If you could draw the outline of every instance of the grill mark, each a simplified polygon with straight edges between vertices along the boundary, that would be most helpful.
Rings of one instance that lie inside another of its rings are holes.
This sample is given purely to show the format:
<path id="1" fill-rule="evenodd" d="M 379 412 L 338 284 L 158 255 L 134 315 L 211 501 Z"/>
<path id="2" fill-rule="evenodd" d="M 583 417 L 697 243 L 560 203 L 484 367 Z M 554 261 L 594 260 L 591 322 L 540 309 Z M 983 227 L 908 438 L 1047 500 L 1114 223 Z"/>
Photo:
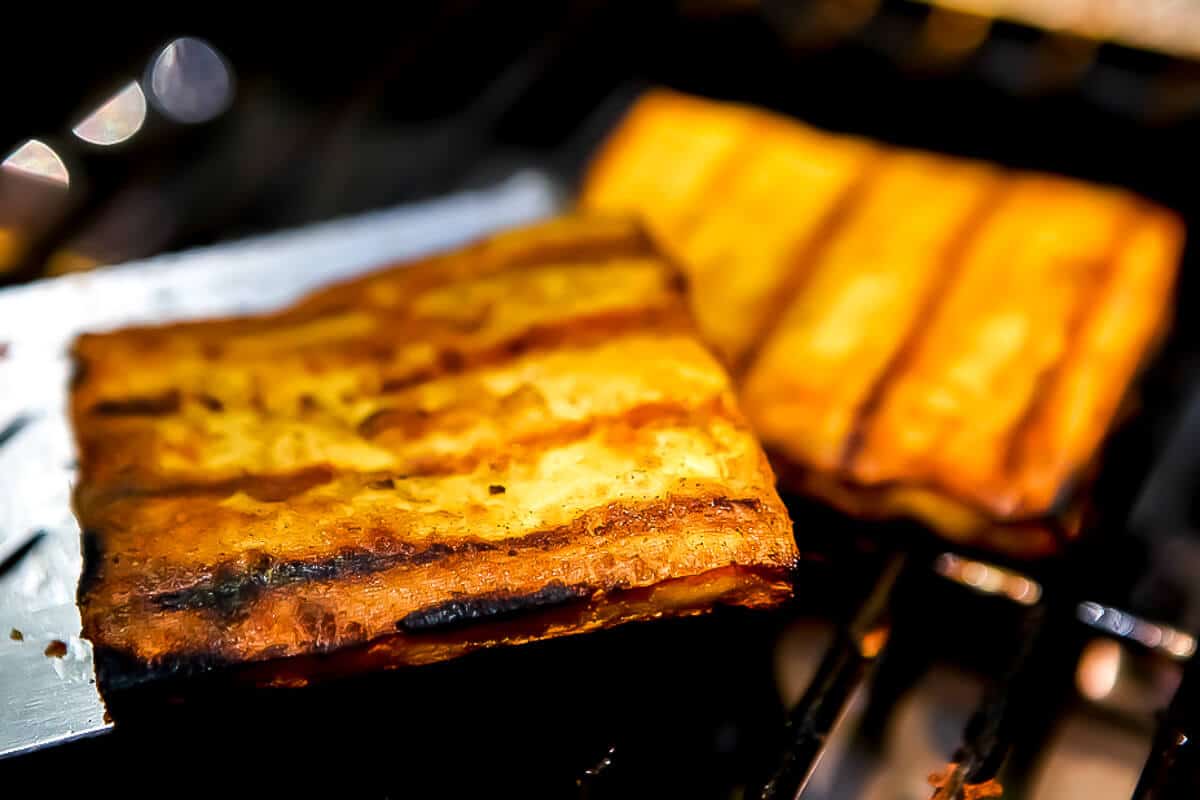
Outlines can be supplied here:
<path id="1" fill-rule="evenodd" d="M 157 395 L 137 396 L 99 401 L 91 406 L 90 413 L 105 416 L 164 416 L 177 413 L 181 405 L 181 397 L 178 389 L 171 389 Z"/>
<path id="2" fill-rule="evenodd" d="M 1100 267 L 1101 275 L 1084 291 L 1067 324 L 1067 345 L 1057 361 L 1043 369 L 1036 379 L 1031 401 L 1007 436 L 1003 472 L 1014 482 L 1019 477 L 1026 453 L 1025 440 L 1047 406 L 1049 391 L 1068 367 L 1074 363 L 1082 328 L 1088 321 L 1093 304 L 1113 278 L 1125 245 L 1136 232 L 1139 225 L 1146 217 L 1145 203 L 1138 202 L 1128 215 L 1115 226 L 1108 249 Z"/>
<path id="3" fill-rule="evenodd" d="M 548 447 L 572 442 L 603 427 L 611 427 L 624 424 L 637 429 L 655 423 L 680 423 L 699 422 L 714 417 L 733 423 L 741 423 L 724 396 L 717 395 L 695 405 L 668 401 L 653 401 L 638 404 L 612 414 L 599 415 L 577 420 L 564 420 L 554 429 L 540 431 L 507 440 L 504 445 L 537 445 Z M 404 439 L 416 439 L 434 431 L 448 430 L 447 420 L 465 412 L 486 417 L 496 410 L 490 405 L 467 409 L 451 407 L 443 411 L 433 412 L 418 408 L 392 408 L 373 412 L 359 426 L 359 431 L 365 438 L 374 439 L 387 432 L 395 431 Z M 449 458 L 468 458 L 471 463 L 478 460 L 474 451 Z M 502 407 L 507 397 L 498 397 L 494 406 Z"/>
<path id="4" fill-rule="evenodd" d="M 561 425 L 555 429 L 512 438 L 496 446 L 482 447 L 457 455 L 432 456 L 406 465 L 404 472 L 336 470 L 326 463 L 280 474 L 248 474 L 220 481 L 166 483 L 148 486 L 124 483 L 107 490 L 92 488 L 87 501 L 88 505 L 131 497 L 225 497 L 240 491 L 262 502 L 280 502 L 337 479 L 357 477 L 363 488 L 382 491 L 396 488 L 396 483 L 412 477 L 438 477 L 469 473 L 485 461 L 500 469 L 519 458 L 520 450 L 542 450 L 567 445 L 585 438 L 598 430 L 611 429 L 611 436 L 629 435 L 644 428 L 673 425 L 682 426 L 716 418 L 740 426 L 744 424 L 724 396 L 720 395 L 696 406 L 662 402 L 642 404 L 612 415 L 598 416 Z M 426 418 L 430 430 L 438 428 L 435 417 Z"/>
<path id="5" fill-rule="evenodd" d="M 495 550 L 495 546 L 482 541 L 468 540 L 456 544 L 434 543 L 420 550 L 412 544 L 391 539 L 387 546 L 375 541 L 377 549 L 362 547 L 344 547 L 325 559 L 278 561 L 262 552 L 248 564 L 237 561 L 224 562 L 215 568 L 211 579 L 187 588 L 153 594 L 147 599 L 162 611 L 213 610 L 224 616 L 235 616 L 264 591 L 303 582 L 336 580 L 340 578 L 368 575 L 402 565 L 419 566 L 456 555 L 464 555 Z"/>
<path id="6" fill-rule="evenodd" d="M 461 455 L 432 456 L 415 462 L 406 471 L 407 476 L 435 477 L 468 473 L 485 460 L 500 469 L 518 458 L 520 450 L 543 450 L 565 446 L 583 439 L 597 431 L 605 429 L 613 437 L 628 435 L 652 426 L 682 426 L 694 425 L 699 421 L 717 418 L 738 426 L 743 424 L 721 396 L 703 405 L 691 407 L 669 403 L 647 403 L 612 416 L 595 417 L 564 425 L 554 430 L 534 433 L 505 441 L 498 447 L 480 448 Z"/>
<path id="7" fill-rule="evenodd" d="M 209 578 L 186 588 L 145 595 L 145 602 L 161 611 L 211 610 L 223 617 L 236 617 L 264 592 L 299 583 L 362 577 L 400 567 L 417 567 L 474 554 L 504 550 L 507 557 L 520 558 L 523 551 L 553 551 L 581 537 L 616 538 L 659 526 L 673 519 L 701 515 L 709 519 L 761 514 L 764 505 L 760 499 L 705 495 L 638 503 L 613 503 L 585 511 L 569 523 L 494 542 L 478 539 L 424 542 L 419 545 L 399 539 L 390 531 L 377 531 L 371 547 L 345 547 L 323 558 L 280 560 L 260 551 L 214 565 Z"/>
<path id="8" fill-rule="evenodd" d="M 221 481 L 172 483 L 148 487 L 120 487 L 109 499 L 126 496 L 153 497 L 195 497 L 212 496 L 225 497 L 240 492 L 262 502 L 281 502 L 301 494 L 317 486 L 332 482 L 337 474 L 331 466 L 323 464 L 277 474 L 247 474 Z"/>
<path id="9" fill-rule="evenodd" d="M 403 374 L 384 378 L 379 386 L 383 395 L 399 393 L 428 382 L 478 369 L 500 366 L 523 355 L 566 347 L 586 347 L 632 332 L 693 333 L 694 326 L 681 300 L 663 306 L 624 309 L 579 316 L 533 326 L 503 340 L 472 352 L 445 347 L 432 363 Z M 125 397 L 99 401 L 88 408 L 88 413 L 111 417 L 132 416 L 166 416 L 178 413 L 182 406 L 182 393 L 177 389 L 171 389 L 158 395 Z M 196 396 L 197 401 L 211 413 L 218 413 L 227 407 L 217 398 L 202 394 Z M 250 407 L 263 414 L 267 411 L 257 384 L 249 400 Z M 302 409 L 310 410 L 316 404 L 310 394 L 300 397 Z M 365 419 L 359 433 L 370 438 L 371 425 Z"/>
<path id="10" fill-rule="evenodd" d="M 642 228 L 634 224 L 624 231 L 610 238 L 589 241 L 569 240 L 539 243 L 501 260 L 499 265 L 485 271 L 488 276 L 540 265 L 571 266 L 594 265 L 597 261 L 615 260 L 651 256 L 655 254 L 650 241 Z M 581 223 L 580 230 L 585 230 L 587 226 Z"/>
<path id="11" fill-rule="evenodd" d="M 566 603 L 587 597 L 593 592 L 588 586 L 568 586 L 559 581 L 553 581 L 535 592 L 515 595 L 503 592 L 496 592 L 445 602 L 411 612 L 395 624 L 398 631 L 414 633 L 437 629 L 457 628 L 484 619 L 503 619 L 528 611 Z"/>
<path id="12" fill-rule="evenodd" d="M 859 172 L 829 208 L 810 236 L 796 244 L 791 259 L 792 267 L 771 293 L 763 313 L 755 324 L 755 330 L 747 350 L 736 361 L 732 370 L 735 377 L 741 378 L 757 359 L 765 344 L 778 328 L 790 303 L 803 289 L 820 258 L 852 216 L 888 154 L 881 151 L 868 153 L 859 167 Z"/>
<path id="13" fill-rule="evenodd" d="M 971 244 L 1002 205 L 1006 196 L 1012 191 L 1012 186 L 1000 177 L 991 176 L 992 185 L 965 219 L 940 256 L 941 265 L 923 298 L 913 326 L 902 338 L 899 346 L 877 376 L 856 412 L 840 458 L 840 471 L 844 474 L 853 474 L 855 463 L 866 444 L 866 436 L 883 403 L 888 390 L 896 378 L 904 373 L 917 350 L 928 327 L 923 324 L 934 313 L 937 307 L 964 269 L 966 254 Z"/>
<path id="14" fill-rule="evenodd" d="M 620 335 L 635 331 L 666 333 L 692 332 L 694 326 L 681 301 L 667 306 L 618 310 L 579 316 L 533 326 L 511 337 L 473 352 L 447 348 L 440 352 L 434 362 L 404 374 L 383 378 L 380 391 L 384 394 L 398 393 L 442 377 L 461 374 L 467 371 L 501 365 L 526 354 L 571 346 L 578 347 L 600 343 Z"/>

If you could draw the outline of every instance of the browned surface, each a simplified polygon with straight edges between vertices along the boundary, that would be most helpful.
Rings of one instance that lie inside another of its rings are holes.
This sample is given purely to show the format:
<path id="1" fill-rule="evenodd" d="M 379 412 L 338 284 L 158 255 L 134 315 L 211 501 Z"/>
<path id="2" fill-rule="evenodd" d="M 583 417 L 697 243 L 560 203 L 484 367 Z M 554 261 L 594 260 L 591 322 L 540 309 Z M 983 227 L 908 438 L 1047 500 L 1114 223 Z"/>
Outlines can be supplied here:
<path id="1" fill-rule="evenodd" d="M 399 665 L 416 666 L 449 659 L 481 648 L 524 643 L 557 636 L 574 635 L 629 622 L 653 619 L 664 615 L 689 616 L 706 613 L 717 603 L 757 608 L 777 603 L 790 595 L 791 585 L 774 571 L 758 572 L 741 567 L 725 567 L 701 574 L 671 579 L 646 587 L 608 592 L 577 592 L 578 600 L 539 606 L 536 601 L 528 604 L 519 616 L 445 630 L 416 628 L 330 653 L 246 665 L 236 678 L 274 686 L 300 686 L 324 677 L 390 668 Z M 554 586 L 547 594 L 571 594 L 570 588 Z M 470 606 L 455 604 L 454 613 L 470 613 Z"/>
<path id="2" fill-rule="evenodd" d="M 1174 215 L 1123 191 L 878 145 L 820 132 L 763 111 L 660 91 L 643 96 L 603 148 L 584 183 L 580 206 L 589 210 L 636 212 L 689 273 L 694 311 L 702 331 L 740 377 L 743 408 L 770 451 L 804 479 L 797 485 L 851 510 L 875 516 L 916 515 L 957 538 L 987 535 L 1030 553 L 1044 550 L 1048 534 L 996 533 L 997 525 L 1033 531 L 1062 504 L 1062 493 L 1084 476 L 1147 354 L 1166 325 L 1184 231 Z"/>
<path id="3" fill-rule="evenodd" d="M 71 405 L 82 461 L 76 498 L 87 554 L 80 595 L 85 635 L 97 645 L 103 682 L 121 686 L 154 674 L 213 664 L 242 664 L 367 647 L 408 664 L 468 650 L 469 635 L 431 649 L 419 644 L 435 629 L 568 604 L 591 607 L 579 630 L 672 611 L 668 589 L 605 612 L 606 598 L 694 576 L 678 606 L 696 612 L 722 599 L 752 605 L 774 602 L 787 593 L 778 579 L 798 558 L 789 522 L 775 492 L 770 467 L 735 405 L 726 374 L 694 337 L 677 273 L 655 253 L 635 226 L 622 220 L 563 219 L 496 237 L 457 252 L 325 290 L 280 314 L 86 335 L 76 345 L 79 372 Z M 568 623 L 519 640 L 572 632 Z"/>

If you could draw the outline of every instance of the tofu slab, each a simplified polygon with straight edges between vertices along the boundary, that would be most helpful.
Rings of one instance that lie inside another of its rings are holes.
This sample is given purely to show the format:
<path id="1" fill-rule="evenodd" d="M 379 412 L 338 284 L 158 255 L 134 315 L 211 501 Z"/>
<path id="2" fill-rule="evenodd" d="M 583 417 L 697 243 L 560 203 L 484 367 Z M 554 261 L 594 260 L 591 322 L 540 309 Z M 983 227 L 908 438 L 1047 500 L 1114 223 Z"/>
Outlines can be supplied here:
<path id="1" fill-rule="evenodd" d="M 221 668 L 247 668 L 259 681 L 296 683 L 317 674 L 437 661 L 479 647 L 538 639 L 669 614 L 700 613 L 719 603 L 767 606 L 786 598 L 798 552 L 766 458 L 740 412 L 727 373 L 696 336 L 678 272 L 627 218 L 568 217 L 501 234 L 461 250 L 326 289 L 275 315 L 140 328 L 83 336 L 75 344 L 78 373 L 71 400 L 82 474 L 74 498 L 85 539 L 85 563 L 79 593 L 85 635 L 95 646 L 102 690 Z"/>
<path id="2" fill-rule="evenodd" d="M 584 181 L 579 205 L 590 212 L 636 212 L 690 275 L 692 305 L 703 333 L 735 373 L 744 409 L 789 486 L 868 517 L 918 517 L 948 536 L 1026 554 L 1042 554 L 1078 531 L 1082 487 L 1140 369 L 1168 324 L 1184 231 L 1176 215 L 1125 191 L 824 133 L 763 110 L 653 90 L 637 102 L 600 151 Z"/>

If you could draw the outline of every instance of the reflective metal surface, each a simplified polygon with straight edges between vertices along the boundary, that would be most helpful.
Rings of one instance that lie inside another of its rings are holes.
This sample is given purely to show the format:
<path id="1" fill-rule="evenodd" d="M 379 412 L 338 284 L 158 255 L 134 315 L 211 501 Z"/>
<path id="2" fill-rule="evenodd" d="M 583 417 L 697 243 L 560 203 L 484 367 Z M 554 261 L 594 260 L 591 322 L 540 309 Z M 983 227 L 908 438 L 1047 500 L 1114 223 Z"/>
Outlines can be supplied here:
<path id="1" fill-rule="evenodd" d="M 128 140 L 140 130 L 146 119 L 147 108 L 145 95 L 138 82 L 134 81 L 129 83 L 73 127 L 72 132 L 83 141 L 100 146 L 114 145 Z"/>
<path id="2" fill-rule="evenodd" d="M 0 523 L 0 757 L 106 730 L 103 707 L 94 685 L 90 646 L 78 638 L 81 623 L 73 600 L 80 566 L 79 531 L 69 505 L 75 458 L 66 415 L 69 344 L 78 333 L 132 324 L 261 311 L 277 307 L 320 284 L 348 277 L 393 261 L 452 246 L 484 233 L 548 215 L 558 207 L 561 194 L 542 173 L 519 173 L 495 187 L 415 206 L 383 211 L 247 241 L 153 259 L 112 269 L 55 279 L 0 292 L 0 431 L 9 431 L 0 438 Z M 60 657 L 45 654 L 62 648 L 67 651 Z"/>

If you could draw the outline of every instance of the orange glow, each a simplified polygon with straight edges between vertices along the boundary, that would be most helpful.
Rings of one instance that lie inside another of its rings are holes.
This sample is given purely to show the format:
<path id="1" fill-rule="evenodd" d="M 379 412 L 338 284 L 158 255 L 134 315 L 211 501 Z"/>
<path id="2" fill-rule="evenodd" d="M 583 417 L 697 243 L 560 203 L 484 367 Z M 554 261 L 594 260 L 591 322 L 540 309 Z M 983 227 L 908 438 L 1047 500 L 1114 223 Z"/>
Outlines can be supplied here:
<path id="1" fill-rule="evenodd" d="M 1120 673 L 1122 661 L 1121 647 L 1117 642 L 1107 639 L 1094 639 L 1085 647 L 1077 666 L 1076 675 L 1076 685 L 1082 695 L 1091 701 L 1101 701 L 1110 695 L 1116 686 Z"/>
<path id="2" fill-rule="evenodd" d="M 880 627 L 872 630 L 862 637 L 859 643 L 859 650 L 861 655 L 865 658 L 872 659 L 877 657 L 889 639 L 890 632 L 887 627 Z"/>
<path id="3" fill-rule="evenodd" d="M 976 16 L 952 13 L 934 8 L 922 27 L 920 37 L 925 49 L 934 57 L 949 61 L 964 58 L 979 47 L 986 39 L 991 27 L 990 20 Z"/>
<path id="4" fill-rule="evenodd" d="M 47 260 L 46 271 L 49 275 L 60 275 L 91 270 L 100 265 L 100 261 L 81 252 L 69 250 L 62 250 L 55 253 Z"/>
<path id="5" fill-rule="evenodd" d="M 26 247 L 26 240 L 18 231 L 10 227 L 0 227 L 0 273 L 13 269 L 17 264 Z"/>
<path id="6" fill-rule="evenodd" d="M 969 587 L 983 594 L 1002 595 L 1023 605 L 1034 605 L 1040 600 L 1042 589 L 1038 583 L 1018 573 L 979 561 L 969 559 L 949 553 L 944 553 L 935 561 L 934 570 L 942 576 Z"/>

